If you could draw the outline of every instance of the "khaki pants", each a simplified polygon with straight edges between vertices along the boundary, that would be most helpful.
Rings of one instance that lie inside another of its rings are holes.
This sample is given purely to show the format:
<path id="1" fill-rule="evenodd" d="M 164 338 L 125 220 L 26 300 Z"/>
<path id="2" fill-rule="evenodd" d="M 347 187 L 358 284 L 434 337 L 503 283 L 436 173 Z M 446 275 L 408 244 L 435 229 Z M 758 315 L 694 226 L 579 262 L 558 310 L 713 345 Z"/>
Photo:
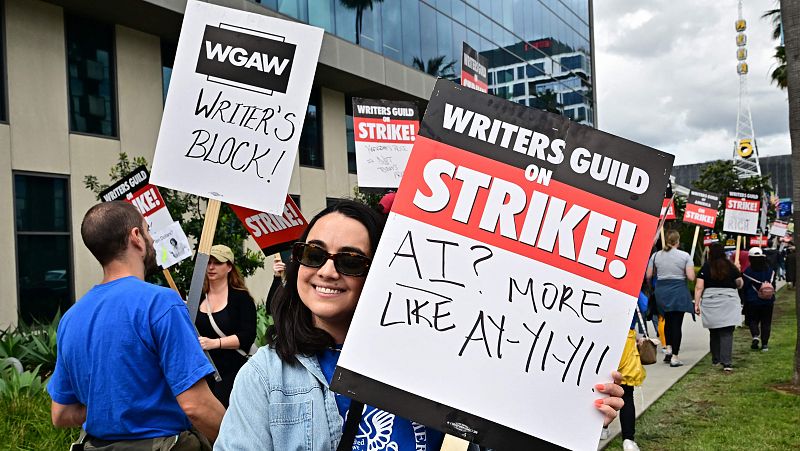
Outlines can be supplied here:
<path id="1" fill-rule="evenodd" d="M 179 435 L 173 436 L 137 440 L 121 441 L 108 441 L 95 438 L 88 438 L 83 445 L 83 450 L 88 451 L 212 451 L 212 447 L 209 441 L 201 434 L 195 430 L 182 431 Z"/>

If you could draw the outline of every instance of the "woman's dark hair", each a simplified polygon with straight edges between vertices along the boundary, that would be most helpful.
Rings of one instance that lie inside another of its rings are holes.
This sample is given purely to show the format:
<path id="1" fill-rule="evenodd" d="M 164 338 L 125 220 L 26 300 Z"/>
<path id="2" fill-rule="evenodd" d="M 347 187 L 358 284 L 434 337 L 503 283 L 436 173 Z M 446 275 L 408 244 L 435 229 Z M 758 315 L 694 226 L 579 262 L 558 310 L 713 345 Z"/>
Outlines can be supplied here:
<path id="1" fill-rule="evenodd" d="M 286 264 L 286 283 L 283 289 L 277 291 L 271 305 L 271 313 L 275 323 L 267 329 L 267 340 L 284 362 L 294 363 L 296 354 L 312 355 L 336 344 L 331 336 L 325 331 L 314 326 L 311 312 L 301 300 L 297 291 L 299 263 L 293 260 Z M 319 219 L 331 213 L 338 213 L 355 220 L 364 225 L 368 233 L 370 249 L 373 256 L 385 224 L 384 217 L 366 205 L 355 201 L 342 200 L 318 213 L 309 223 L 299 241 L 305 242 L 310 231 Z"/>
<path id="2" fill-rule="evenodd" d="M 708 262 L 710 270 L 710 279 L 717 281 L 724 281 L 733 272 L 731 271 L 736 269 L 732 262 L 728 259 L 722 244 L 718 243 L 712 243 L 709 248 L 709 255 Z"/>

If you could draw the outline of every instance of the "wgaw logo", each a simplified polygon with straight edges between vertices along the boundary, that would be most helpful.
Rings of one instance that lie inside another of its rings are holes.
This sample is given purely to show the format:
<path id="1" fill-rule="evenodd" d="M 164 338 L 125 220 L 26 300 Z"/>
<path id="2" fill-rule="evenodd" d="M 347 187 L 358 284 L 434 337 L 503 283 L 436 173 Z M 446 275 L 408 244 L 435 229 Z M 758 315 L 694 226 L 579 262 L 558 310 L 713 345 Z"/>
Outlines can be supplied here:
<path id="1" fill-rule="evenodd" d="M 270 95 L 274 92 L 286 93 L 296 48 L 296 44 L 286 43 L 285 37 L 221 23 L 219 27 L 206 25 L 195 72 L 207 75 L 210 81 Z"/>

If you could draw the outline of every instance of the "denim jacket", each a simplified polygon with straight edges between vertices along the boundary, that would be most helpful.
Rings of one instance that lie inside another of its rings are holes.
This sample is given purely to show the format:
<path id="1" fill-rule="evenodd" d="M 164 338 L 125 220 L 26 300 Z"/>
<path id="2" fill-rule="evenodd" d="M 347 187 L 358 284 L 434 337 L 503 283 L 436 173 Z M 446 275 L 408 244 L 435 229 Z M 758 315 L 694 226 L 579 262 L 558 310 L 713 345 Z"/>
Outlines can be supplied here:
<path id="1" fill-rule="evenodd" d="M 335 451 L 341 438 L 343 425 L 333 393 L 330 389 L 316 357 L 297 356 L 299 364 L 291 365 L 281 360 L 273 349 L 265 345 L 241 369 L 236 377 L 230 399 L 230 405 L 224 417 L 214 449 L 218 451 L 258 450 L 269 451 Z"/>

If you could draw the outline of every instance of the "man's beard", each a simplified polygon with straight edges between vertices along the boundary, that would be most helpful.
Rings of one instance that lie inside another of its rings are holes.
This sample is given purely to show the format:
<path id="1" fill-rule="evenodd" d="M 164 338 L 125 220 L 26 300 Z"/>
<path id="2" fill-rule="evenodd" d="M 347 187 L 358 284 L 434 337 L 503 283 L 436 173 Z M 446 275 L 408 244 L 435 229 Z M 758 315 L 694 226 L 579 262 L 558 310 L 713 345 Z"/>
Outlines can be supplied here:
<path id="1" fill-rule="evenodd" d="M 144 261 L 145 277 L 153 274 L 157 271 L 158 267 L 154 246 L 152 244 L 148 246 L 145 254 Z"/>

